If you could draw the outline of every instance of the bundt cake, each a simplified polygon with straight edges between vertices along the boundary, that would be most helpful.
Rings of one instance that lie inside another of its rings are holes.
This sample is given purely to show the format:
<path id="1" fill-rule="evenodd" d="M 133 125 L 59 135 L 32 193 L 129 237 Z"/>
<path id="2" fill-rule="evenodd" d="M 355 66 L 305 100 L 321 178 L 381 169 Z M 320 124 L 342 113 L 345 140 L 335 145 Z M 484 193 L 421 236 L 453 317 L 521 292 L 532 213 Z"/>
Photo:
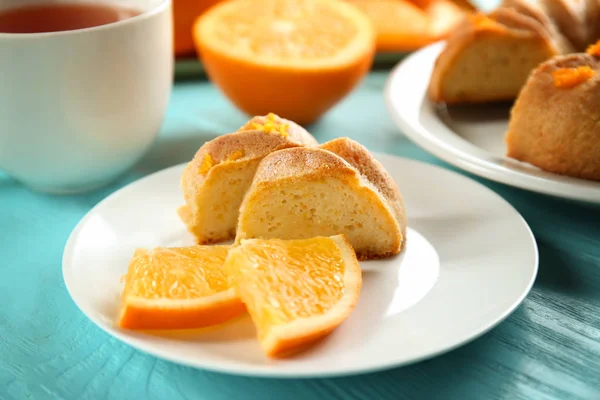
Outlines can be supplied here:
<path id="1" fill-rule="evenodd" d="M 587 9 L 587 0 L 543 0 L 546 6 L 546 9 L 550 18 L 555 21 L 560 31 L 566 36 L 576 49 L 583 49 L 593 38 L 589 38 L 589 28 L 586 23 Z"/>
<path id="2" fill-rule="evenodd" d="M 587 42 L 592 43 L 599 39 L 600 39 L 600 0 L 586 0 L 587 9 L 587 14 L 585 22 L 588 27 L 589 38 Z"/>
<path id="3" fill-rule="evenodd" d="M 438 57 L 429 83 L 429 97 L 433 102 L 456 103 L 477 103 L 514 100 L 525 83 L 529 74 L 538 65 L 552 57 L 581 51 L 600 37 L 600 6 L 598 0 L 504 0 L 499 7 L 486 16 L 480 13 L 470 15 L 448 39 L 445 47 Z"/>
<path id="4" fill-rule="evenodd" d="M 504 0 L 501 4 L 500 9 L 511 9 L 523 16 L 531 18 L 539 22 L 549 35 L 553 39 L 560 54 L 570 53 L 575 51 L 575 47 L 560 30 L 557 24 L 550 16 L 545 0 Z"/>
<path id="5" fill-rule="evenodd" d="M 481 14 L 472 15 L 449 37 L 446 46 L 437 59 L 432 73 L 428 90 L 430 98 L 435 102 L 443 102 L 449 104 L 511 100 L 515 98 L 533 68 L 543 61 L 559 53 L 560 42 L 552 38 L 542 24 L 536 20 L 525 16 L 510 8 L 499 8 L 488 16 Z"/>
<path id="6" fill-rule="evenodd" d="M 209 244 L 234 239 L 239 208 L 245 193 L 250 185 L 259 162 L 267 155 L 274 151 L 287 148 L 305 146 L 315 146 L 319 143 L 304 129 L 291 121 L 283 119 L 273 114 L 255 117 L 236 132 L 218 137 L 204 144 L 198 151 L 193 159 L 186 167 L 181 178 L 181 186 L 186 204 L 177 211 L 188 229 L 195 237 L 198 244 Z"/>
<path id="7" fill-rule="evenodd" d="M 507 146 L 507 156 L 529 163 L 547 171 L 590 180 L 600 180 L 600 73 L 600 46 L 592 46 L 588 52 L 555 57 L 542 63 L 533 71 L 513 106 L 508 131 L 505 138 Z"/>
<path id="8" fill-rule="evenodd" d="M 405 244 L 406 223 L 403 203 L 397 187 L 385 170 L 361 145 L 348 139 L 338 139 L 319 148 L 298 147 L 273 152 L 263 159 L 258 167 L 252 184 L 241 205 L 237 231 L 236 242 L 240 243 L 242 239 L 257 238 L 303 239 L 318 236 L 329 236 L 345 234 L 361 260 L 387 257 L 399 253 Z"/>

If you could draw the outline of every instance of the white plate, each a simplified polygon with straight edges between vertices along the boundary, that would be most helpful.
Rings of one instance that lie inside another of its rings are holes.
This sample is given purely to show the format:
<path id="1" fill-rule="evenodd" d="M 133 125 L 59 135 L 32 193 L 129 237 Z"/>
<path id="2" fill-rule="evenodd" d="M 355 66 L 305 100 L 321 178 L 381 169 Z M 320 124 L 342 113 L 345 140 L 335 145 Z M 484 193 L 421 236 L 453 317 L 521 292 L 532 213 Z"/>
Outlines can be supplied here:
<path id="1" fill-rule="evenodd" d="M 502 198 L 484 186 L 459 174 L 430 165 L 386 155 L 377 155 L 397 182 L 404 196 L 410 225 L 407 247 L 403 255 L 386 260 L 363 262 L 363 288 L 357 307 L 348 320 L 328 338 L 308 351 L 290 359 L 278 361 L 268 360 L 262 354 L 254 335 L 254 330 L 248 317 L 206 331 L 156 336 L 119 329 L 112 325 L 117 313 L 121 288 L 119 281 L 135 248 L 192 244 L 192 238 L 186 232 L 174 210 L 183 203 L 179 181 L 184 165 L 172 167 L 135 182 L 106 198 L 86 215 L 70 235 L 63 257 L 63 276 L 70 294 L 77 305 L 94 323 L 111 335 L 138 349 L 181 364 L 224 372 L 255 376 L 284 377 L 321 377 L 365 372 L 414 362 L 454 348 L 484 333 L 509 315 L 528 293 L 536 275 L 538 261 L 536 243 L 528 226 L 517 212 Z"/>
<path id="2" fill-rule="evenodd" d="M 437 107 L 428 100 L 427 89 L 435 60 L 445 44 L 441 42 L 429 46 L 409 56 L 392 71 L 388 79 L 385 90 L 386 104 L 393 118 L 403 133 L 427 151 L 457 167 L 485 178 L 520 188 L 574 200 L 596 203 L 600 203 L 600 182 L 583 180 L 546 172 L 534 166 L 506 157 L 504 137 L 508 124 L 510 104 L 496 105 L 467 105 L 456 107 Z"/>

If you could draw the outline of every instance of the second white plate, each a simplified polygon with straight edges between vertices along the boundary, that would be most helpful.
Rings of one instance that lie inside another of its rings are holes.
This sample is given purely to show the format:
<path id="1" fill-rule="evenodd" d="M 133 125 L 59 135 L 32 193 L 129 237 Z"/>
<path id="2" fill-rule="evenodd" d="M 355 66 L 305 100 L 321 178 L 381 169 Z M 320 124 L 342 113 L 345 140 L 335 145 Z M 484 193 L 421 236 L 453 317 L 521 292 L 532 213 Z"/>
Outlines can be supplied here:
<path id="1" fill-rule="evenodd" d="M 506 157 L 504 137 L 508 124 L 510 104 L 498 105 L 469 105 L 445 108 L 436 106 L 428 100 L 427 90 L 431 73 L 435 62 L 445 43 L 440 42 L 429 46 L 409 56 L 391 72 L 385 90 L 386 103 L 393 118 L 402 132 L 427 151 L 457 167 L 482 177 L 513 186 L 528 190 L 570 199 L 600 204 L 600 182 L 583 180 L 546 172 L 529 164 Z"/>
<path id="2" fill-rule="evenodd" d="M 125 272 L 135 247 L 173 246 L 192 244 L 192 239 L 175 212 L 183 201 L 179 181 L 184 165 L 172 167 L 135 182 L 109 196 L 88 213 L 73 231 L 64 251 L 63 276 L 70 295 L 85 315 L 106 332 L 132 346 L 162 358 L 190 366 L 244 375 L 276 377 L 319 377 L 366 372 L 414 362 L 454 348 L 484 333 L 510 314 L 529 292 L 537 271 L 537 251 L 535 241 L 527 225 L 513 207 L 488 188 L 459 174 L 431 165 L 386 155 L 377 155 L 397 183 L 404 197 L 409 224 L 407 247 L 401 256 L 361 263 L 364 273 L 360 300 L 354 312 L 331 336 L 308 351 L 289 359 L 274 361 L 264 357 L 257 342 L 252 324 L 248 317 L 206 330 L 172 334 L 153 335 L 119 329 L 113 323 L 117 315 L 122 287 L 119 279 Z"/>

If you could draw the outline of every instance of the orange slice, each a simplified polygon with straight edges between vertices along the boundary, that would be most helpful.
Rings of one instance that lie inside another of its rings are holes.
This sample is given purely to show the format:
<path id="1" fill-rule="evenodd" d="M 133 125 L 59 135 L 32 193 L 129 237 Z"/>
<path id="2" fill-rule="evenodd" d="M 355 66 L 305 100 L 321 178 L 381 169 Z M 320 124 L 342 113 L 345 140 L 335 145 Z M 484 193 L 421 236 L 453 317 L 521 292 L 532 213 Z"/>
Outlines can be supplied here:
<path id="1" fill-rule="evenodd" d="M 358 0 L 350 0 L 354 5 L 365 13 L 371 20 L 375 26 L 377 37 L 377 51 L 409 51 L 424 46 L 432 41 L 432 36 L 429 30 L 429 18 L 425 11 L 411 3 L 399 0 L 384 0 L 380 1 Z"/>
<path id="2" fill-rule="evenodd" d="M 439 40 L 448 37 L 453 30 L 457 28 L 460 23 L 469 15 L 473 14 L 474 9 L 467 0 L 435 0 L 429 4 L 426 10 L 430 18 L 430 31 L 435 40 Z"/>
<path id="3" fill-rule="evenodd" d="M 318 237 L 304 240 L 256 239 L 243 240 L 240 245 L 230 251 L 225 267 L 237 292 L 245 304 L 257 330 L 257 336 L 266 355 L 272 357 L 281 357 L 298 351 L 327 335 L 335 329 L 350 315 L 358 300 L 362 283 L 361 271 L 353 249 L 343 234 L 330 237 Z"/>
<path id="4" fill-rule="evenodd" d="M 223 270 L 223 266 L 230 246 L 193 246 L 176 248 L 157 248 L 152 251 L 138 249 L 134 254 L 125 277 L 125 284 L 122 296 L 122 304 L 118 324 L 121 328 L 148 330 L 153 329 L 186 329 L 199 328 L 224 322 L 244 312 L 245 308 L 236 294 Z"/>
<path id="5" fill-rule="evenodd" d="M 416 0 L 412 1 L 394 0 L 346 0 L 364 12 L 371 20 L 375 28 L 377 36 L 377 51 L 384 52 L 403 52 L 415 50 L 447 36 L 456 25 L 467 13 L 466 9 L 455 3 L 461 0 Z"/>
<path id="6" fill-rule="evenodd" d="M 301 124 L 313 122 L 351 91 L 368 71 L 372 63 L 375 49 L 375 33 L 369 19 L 361 12 L 351 5 L 339 0 L 232 0 L 220 3 L 198 18 L 194 26 L 193 36 L 203 64 L 209 77 L 238 108 L 251 115 L 263 115 L 272 112 Z"/>

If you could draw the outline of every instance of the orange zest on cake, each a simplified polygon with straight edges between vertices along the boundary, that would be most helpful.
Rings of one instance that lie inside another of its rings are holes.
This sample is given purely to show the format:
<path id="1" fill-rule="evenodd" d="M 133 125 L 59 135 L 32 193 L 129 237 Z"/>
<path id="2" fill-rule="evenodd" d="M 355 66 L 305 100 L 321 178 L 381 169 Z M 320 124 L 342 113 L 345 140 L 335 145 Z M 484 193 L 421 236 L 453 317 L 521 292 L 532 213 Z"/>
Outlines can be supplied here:
<path id="1" fill-rule="evenodd" d="M 244 157 L 245 153 L 243 150 L 236 150 L 231 153 L 227 159 L 227 161 L 235 161 L 239 159 Z"/>
<path id="2" fill-rule="evenodd" d="M 597 41 L 597 42 L 589 46 L 588 47 L 586 50 L 587 53 L 594 56 L 600 57 L 600 41 Z"/>
<path id="3" fill-rule="evenodd" d="M 206 153 L 203 158 L 200 166 L 198 170 L 199 175 L 200 174 L 206 174 L 215 164 L 214 160 L 213 159 L 210 154 Z"/>
<path id="4" fill-rule="evenodd" d="M 280 136 L 284 137 L 290 136 L 288 131 L 290 126 L 289 123 L 282 123 L 278 116 L 270 112 L 263 121 L 257 121 L 253 120 L 240 129 L 243 130 L 260 130 L 266 133 L 272 133 L 282 135 Z"/>
<path id="5" fill-rule="evenodd" d="M 588 80 L 593 77 L 597 73 L 588 66 L 580 66 L 576 68 L 560 68 L 552 72 L 553 82 L 555 87 L 565 89 L 574 87 Z"/>

